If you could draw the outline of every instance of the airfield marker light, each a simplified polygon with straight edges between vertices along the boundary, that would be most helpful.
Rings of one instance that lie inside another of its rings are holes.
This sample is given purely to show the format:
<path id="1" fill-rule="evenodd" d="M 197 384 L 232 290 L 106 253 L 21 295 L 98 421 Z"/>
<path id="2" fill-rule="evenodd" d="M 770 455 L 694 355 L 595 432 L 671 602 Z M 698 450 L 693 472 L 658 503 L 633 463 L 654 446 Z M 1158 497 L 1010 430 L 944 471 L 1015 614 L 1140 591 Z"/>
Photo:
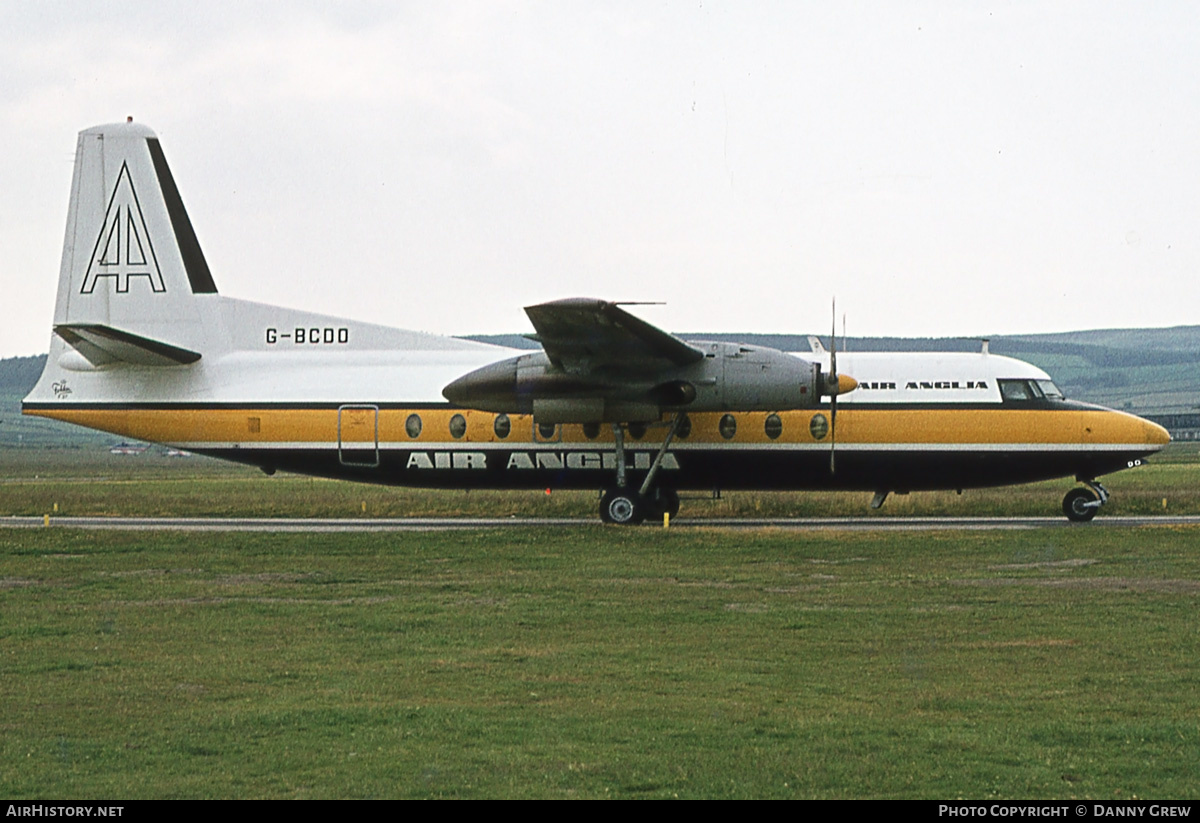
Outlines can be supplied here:
<path id="1" fill-rule="evenodd" d="M 364 515 L 366 512 L 367 506 L 365 501 L 364 500 L 361 504 L 361 510 Z"/>
<path id="2" fill-rule="evenodd" d="M 59 509 L 58 503 L 56 502 L 54 503 L 53 504 L 53 513 L 57 513 Z"/>
<path id="3" fill-rule="evenodd" d="M 670 516 L 670 512 L 663 512 L 663 526 L 664 530 L 669 529 Z"/>
<path id="4" fill-rule="evenodd" d="M 1165 511 L 1168 507 L 1168 502 L 1167 498 L 1164 497 L 1162 500 L 1162 507 Z"/>
<path id="5" fill-rule="evenodd" d="M 49 527 L 50 523 L 50 515 L 48 514 L 44 514 L 44 519 L 43 523 L 44 527 Z"/>
<path id="6" fill-rule="evenodd" d="M 552 493 L 552 489 L 548 487 L 545 490 L 545 495 L 549 497 Z"/>

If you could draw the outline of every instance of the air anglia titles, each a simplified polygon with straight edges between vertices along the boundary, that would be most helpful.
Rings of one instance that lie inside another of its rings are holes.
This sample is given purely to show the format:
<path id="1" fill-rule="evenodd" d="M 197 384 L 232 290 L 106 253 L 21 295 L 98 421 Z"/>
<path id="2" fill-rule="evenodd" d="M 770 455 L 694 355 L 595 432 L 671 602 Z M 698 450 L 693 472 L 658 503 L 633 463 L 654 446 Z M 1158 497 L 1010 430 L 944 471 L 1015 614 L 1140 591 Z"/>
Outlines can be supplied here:
<path id="1" fill-rule="evenodd" d="M 989 384 L 985 381 L 955 381 L 906 381 L 903 387 L 907 390 L 987 390 Z M 897 390 L 897 382 L 869 382 L 865 381 L 858 383 L 857 389 L 876 390 Z"/>
<path id="2" fill-rule="evenodd" d="M 540 469 L 561 470 L 616 469 L 616 454 L 611 452 L 568 451 L 562 452 L 540 451 L 533 452 L 515 451 L 508 454 L 505 465 L 505 470 L 529 470 Z M 410 453 L 406 465 L 406 469 L 484 469 L 488 468 L 487 453 L 479 451 L 415 451 Z M 651 464 L 651 453 L 643 451 L 629 452 L 630 468 L 647 470 Z M 677 470 L 681 467 L 673 454 L 666 454 L 660 467 L 664 470 Z"/>
<path id="3" fill-rule="evenodd" d="M 986 381 L 908 381 L 905 386 L 906 389 L 935 389 L 939 390 L 954 389 L 964 389 L 968 390 L 977 389 L 988 389 Z"/>

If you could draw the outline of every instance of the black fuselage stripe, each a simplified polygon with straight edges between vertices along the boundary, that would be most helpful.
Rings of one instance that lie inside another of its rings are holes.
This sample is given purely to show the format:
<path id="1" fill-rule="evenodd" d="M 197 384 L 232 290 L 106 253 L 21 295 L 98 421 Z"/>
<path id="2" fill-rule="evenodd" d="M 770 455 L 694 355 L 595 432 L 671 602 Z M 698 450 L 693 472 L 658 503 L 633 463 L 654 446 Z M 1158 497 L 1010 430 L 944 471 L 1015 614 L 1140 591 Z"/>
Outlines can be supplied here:
<path id="1" fill-rule="evenodd" d="M 1088 453 L 1014 451 L 1002 453 L 969 450 L 945 452 L 876 450 L 839 453 L 836 474 L 830 474 L 826 451 L 724 450 L 716 446 L 710 449 L 674 453 L 678 468 L 661 470 L 657 480 L 666 487 L 695 490 L 713 489 L 781 491 L 819 490 L 834 491 L 918 491 L 993 487 L 1073 476 L 1094 478 L 1130 467 L 1150 450 L 1125 451 L 1118 449 Z M 611 485 L 613 474 L 603 461 L 573 468 L 569 459 L 554 467 L 533 462 L 534 450 L 524 447 L 492 452 L 457 464 L 445 461 L 438 468 L 430 457 L 437 451 L 418 447 L 352 450 L 298 449 L 279 452 L 252 448 L 196 448 L 195 452 L 264 468 L 379 484 L 426 488 L 535 489 L 593 489 Z M 627 468 L 632 486 L 646 476 L 645 466 Z M 514 454 L 530 458 L 514 462 Z M 416 453 L 426 459 L 413 460 Z"/>

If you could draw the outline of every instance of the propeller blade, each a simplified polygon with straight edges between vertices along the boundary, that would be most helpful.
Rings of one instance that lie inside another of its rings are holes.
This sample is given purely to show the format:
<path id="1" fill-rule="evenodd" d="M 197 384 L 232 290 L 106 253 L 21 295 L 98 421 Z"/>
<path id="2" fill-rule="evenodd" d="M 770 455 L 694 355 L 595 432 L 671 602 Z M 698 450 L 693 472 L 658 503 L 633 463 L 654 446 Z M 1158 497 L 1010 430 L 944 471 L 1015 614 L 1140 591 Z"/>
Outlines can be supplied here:
<path id="1" fill-rule="evenodd" d="M 831 385 L 836 389 L 837 365 L 836 321 L 836 298 L 833 298 L 833 303 L 831 325 L 831 342 L 830 350 L 831 356 L 830 379 Z"/>
<path id="2" fill-rule="evenodd" d="M 836 451 L 836 430 L 837 408 L 837 399 L 835 394 L 831 399 L 830 447 L 830 471 L 831 475 L 836 473 L 835 457 Z"/>
<path id="3" fill-rule="evenodd" d="M 832 301 L 831 334 L 831 347 L 830 390 L 831 403 L 830 426 L 830 471 L 832 476 L 836 471 L 835 457 L 836 445 L 836 430 L 838 386 L 839 376 L 837 371 L 836 316 L 836 296 Z"/>

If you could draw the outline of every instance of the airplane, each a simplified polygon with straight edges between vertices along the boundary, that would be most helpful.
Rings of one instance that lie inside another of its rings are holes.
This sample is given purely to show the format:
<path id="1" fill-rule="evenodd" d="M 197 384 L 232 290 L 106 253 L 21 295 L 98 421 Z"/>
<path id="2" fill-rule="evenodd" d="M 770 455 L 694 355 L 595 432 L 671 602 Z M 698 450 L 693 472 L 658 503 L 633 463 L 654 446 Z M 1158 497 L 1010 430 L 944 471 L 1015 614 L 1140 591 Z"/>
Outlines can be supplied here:
<path id="1" fill-rule="evenodd" d="M 559 299 L 525 309 L 542 351 L 521 350 L 233 299 L 219 293 L 156 134 L 131 120 L 79 133 L 49 357 L 40 380 L 23 403 L 23 412 L 262 468 L 373 483 L 438 488 L 599 489 L 601 519 L 626 525 L 679 512 L 681 490 L 824 490 L 870 491 L 875 509 L 892 493 L 1002 486 L 1071 476 L 1083 484 L 1067 493 L 1061 508 L 1071 521 L 1090 520 L 1110 496 L 1098 477 L 1137 465 L 1170 441 L 1165 429 L 1133 415 L 1065 399 L 1045 372 L 1025 362 L 989 353 L 985 343 L 977 353 L 841 353 L 811 338 L 810 351 L 789 353 L 757 345 L 680 339 L 639 318 L 620 303 L 588 298 Z"/>

